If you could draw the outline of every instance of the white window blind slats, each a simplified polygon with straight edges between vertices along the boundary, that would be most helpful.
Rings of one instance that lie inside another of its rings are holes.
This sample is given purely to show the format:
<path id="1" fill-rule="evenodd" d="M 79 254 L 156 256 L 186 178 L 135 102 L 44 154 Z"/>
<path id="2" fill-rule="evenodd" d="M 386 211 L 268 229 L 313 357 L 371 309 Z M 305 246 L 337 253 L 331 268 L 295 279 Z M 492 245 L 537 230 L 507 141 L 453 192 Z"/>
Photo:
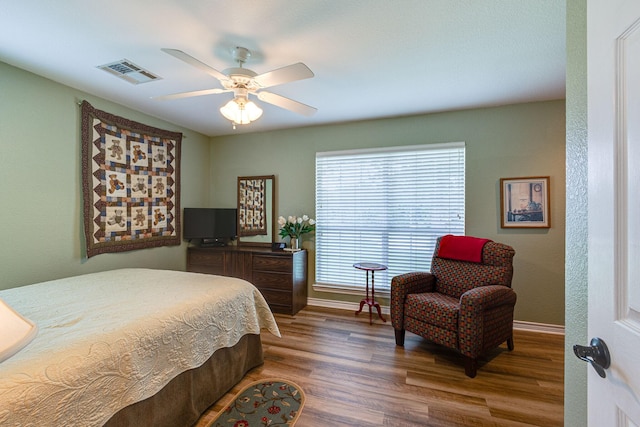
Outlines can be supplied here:
<path id="1" fill-rule="evenodd" d="M 388 266 L 388 270 L 375 272 L 376 289 L 388 289 L 392 276 L 409 271 L 425 271 L 429 269 L 436 238 L 445 234 L 464 234 L 464 186 L 465 154 L 464 143 L 442 144 L 344 152 L 318 153 L 316 159 L 316 282 L 320 284 L 346 287 L 365 286 L 364 273 L 353 268 L 355 262 L 377 262 Z"/>

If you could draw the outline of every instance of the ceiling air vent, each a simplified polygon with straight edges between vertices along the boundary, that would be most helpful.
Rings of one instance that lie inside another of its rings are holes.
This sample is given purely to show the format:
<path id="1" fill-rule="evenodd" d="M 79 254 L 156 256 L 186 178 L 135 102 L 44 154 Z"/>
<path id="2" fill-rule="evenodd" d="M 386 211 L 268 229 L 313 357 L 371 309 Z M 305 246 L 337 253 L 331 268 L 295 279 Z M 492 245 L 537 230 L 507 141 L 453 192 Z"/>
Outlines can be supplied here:
<path id="1" fill-rule="evenodd" d="M 122 60 L 96 67 L 101 69 L 126 81 L 133 84 L 139 84 L 149 82 L 156 80 L 163 79 L 160 77 L 126 59 L 122 59 Z"/>

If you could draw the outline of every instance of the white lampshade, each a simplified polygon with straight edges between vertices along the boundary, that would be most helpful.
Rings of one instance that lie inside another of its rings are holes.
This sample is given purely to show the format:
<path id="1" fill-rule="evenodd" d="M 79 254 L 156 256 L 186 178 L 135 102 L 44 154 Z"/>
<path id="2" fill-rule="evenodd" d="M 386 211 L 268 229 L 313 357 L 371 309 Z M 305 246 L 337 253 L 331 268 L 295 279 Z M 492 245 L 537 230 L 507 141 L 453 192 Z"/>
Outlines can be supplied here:
<path id="1" fill-rule="evenodd" d="M 220 108 L 220 111 L 224 117 L 236 124 L 247 124 L 258 119 L 262 115 L 263 111 L 254 103 L 242 97 L 236 97 Z"/>
<path id="2" fill-rule="evenodd" d="M 4 361 L 16 353 L 32 341 L 36 336 L 38 329 L 35 324 L 21 315 L 0 298 L 0 362 Z"/>

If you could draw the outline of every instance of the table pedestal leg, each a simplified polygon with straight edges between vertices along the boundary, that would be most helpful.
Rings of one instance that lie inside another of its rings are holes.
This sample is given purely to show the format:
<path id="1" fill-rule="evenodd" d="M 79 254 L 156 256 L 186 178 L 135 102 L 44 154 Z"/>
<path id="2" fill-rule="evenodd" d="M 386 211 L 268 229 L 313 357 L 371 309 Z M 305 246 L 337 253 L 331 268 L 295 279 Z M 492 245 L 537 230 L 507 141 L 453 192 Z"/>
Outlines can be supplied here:
<path id="1" fill-rule="evenodd" d="M 379 317 L 382 321 L 386 322 L 386 320 L 383 316 L 381 312 L 381 308 L 378 302 L 375 301 L 374 275 L 374 271 L 372 269 L 371 274 L 371 298 L 369 298 L 369 271 L 366 272 L 367 275 L 366 280 L 366 299 L 361 300 L 359 308 L 355 313 L 357 315 L 362 311 L 365 304 L 368 305 L 369 310 L 369 314 L 370 326 L 372 323 L 372 307 L 375 307 L 377 311 Z"/>

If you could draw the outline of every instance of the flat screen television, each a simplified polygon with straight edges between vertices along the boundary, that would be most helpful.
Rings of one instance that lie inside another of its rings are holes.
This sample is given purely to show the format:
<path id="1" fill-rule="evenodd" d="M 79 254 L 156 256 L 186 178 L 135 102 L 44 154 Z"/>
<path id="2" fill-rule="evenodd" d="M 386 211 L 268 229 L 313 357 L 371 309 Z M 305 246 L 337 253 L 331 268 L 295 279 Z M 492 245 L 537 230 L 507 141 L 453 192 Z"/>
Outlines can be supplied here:
<path id="1" fill-rule="evenodd" d="M 237 209 L 233 208 L 184 208 L 183 213 L 183 238 L 191 241 L 197 239 L 197 243 L 203 246 L 223 246 L 237 237 Z"/>

